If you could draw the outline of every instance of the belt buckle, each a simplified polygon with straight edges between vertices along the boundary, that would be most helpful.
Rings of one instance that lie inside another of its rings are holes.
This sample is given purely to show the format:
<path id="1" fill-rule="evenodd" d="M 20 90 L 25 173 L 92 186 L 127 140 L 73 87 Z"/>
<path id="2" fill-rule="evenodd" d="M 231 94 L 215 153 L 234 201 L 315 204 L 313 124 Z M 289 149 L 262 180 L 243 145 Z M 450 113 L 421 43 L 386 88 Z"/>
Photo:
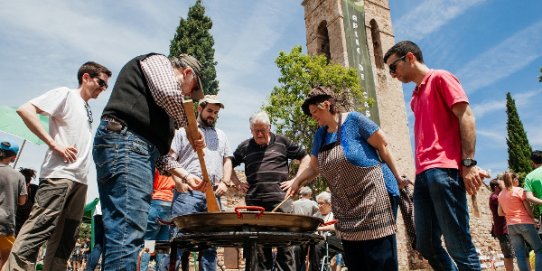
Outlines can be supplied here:
<path id="1" fill-rule="evenodd" d="M 116 132 L 120 132 L 123 128 L 123 125 L 120 123 L 109 120 L 107 120 L 107 124 L 106 128 L 110 131 Z"/>

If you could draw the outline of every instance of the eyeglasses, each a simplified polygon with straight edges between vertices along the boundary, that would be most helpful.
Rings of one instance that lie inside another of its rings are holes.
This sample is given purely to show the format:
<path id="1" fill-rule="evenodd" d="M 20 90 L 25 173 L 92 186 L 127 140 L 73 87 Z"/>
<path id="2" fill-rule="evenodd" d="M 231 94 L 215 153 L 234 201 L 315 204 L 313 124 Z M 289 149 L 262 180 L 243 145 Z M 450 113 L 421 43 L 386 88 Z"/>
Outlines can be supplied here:
<path id="1" fill-rule="evenodd" d="M 89 126 L 92 126 L 93 119 L 92 112 L 88 103 L 86 101 L 85 103 L 85 107 L 87 114 L 87 115 Z"/>
<path id="2" fill-rule="evenodd" d="M 108 84 L 105 82 L 106 81 L 98 77 L 93 77 L 98 80 L 97 81 L 97 82 L 100 87 L 105 87 L 106 89 L 108 88 Z"/>
<path id="3" fill-rule="evenodd" d="M 398 64 L 399 61 L 404 61 L 404 60 L 406 57 L 406 55 L 405 55 L 401 57 L 392 62 L 389 66 L 389 70 L 390 74 L 394 74 L 396 72 L 396 68 Z"/>

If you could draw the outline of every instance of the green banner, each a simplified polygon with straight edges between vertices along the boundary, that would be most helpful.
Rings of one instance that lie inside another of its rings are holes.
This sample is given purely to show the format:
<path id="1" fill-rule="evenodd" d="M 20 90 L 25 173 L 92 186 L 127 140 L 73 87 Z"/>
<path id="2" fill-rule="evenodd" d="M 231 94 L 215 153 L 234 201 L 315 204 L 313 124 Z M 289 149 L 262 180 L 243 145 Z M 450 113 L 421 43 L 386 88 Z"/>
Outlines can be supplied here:
<path id="1" fill-rule="evenodd" d="M 362 92 L 366 99 L 371 98 L 376 102 L 371 106 L 366 102 L 360 105 L 364 108 L 363 113 L 368 117 L 378 124 L 380 124 L 378 110 L 376 100 L 376 94 L 375 85 L 370 58 L 367 40 L 364 13 L 364 1 L 356 0 L 342 0 L 344 27 L 349 65 L 349 66 L 357 69 L 361 82 Z"/>

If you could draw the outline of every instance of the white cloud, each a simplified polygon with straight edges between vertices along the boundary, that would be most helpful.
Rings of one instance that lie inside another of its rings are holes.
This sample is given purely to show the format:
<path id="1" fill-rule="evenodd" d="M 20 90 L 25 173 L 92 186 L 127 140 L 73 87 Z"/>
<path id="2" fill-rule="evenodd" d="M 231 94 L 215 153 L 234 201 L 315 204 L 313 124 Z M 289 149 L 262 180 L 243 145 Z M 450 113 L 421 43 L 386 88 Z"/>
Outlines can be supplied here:
<path id="1" fill-rule="evenodd" d="M 396 37 L 398 36 L 408 40 L 419 40 L 428 35 L 434 32 L 447 23 L 474 6 L 484 2 L 487 0 L 434 0 L 432 1 L 422 1 L 417 7 L 413 8 L 410 12 L 398 19 L 394 25 Z"/>
<path id="2" fill-rule="evenodd" d="M 506 134 L 499 130 L 493 129 L 482 129 L 478 128 L 476 132 L 478 139 L 477 141 L 482 141 L 480 140 L 483 136 L 483 138 L 491 140 L 491 141 L 497 143 L 492 145 L 498 148 L 504 144 L 506 144 Z"/>
<path id="3" fill-rule="evenodd" d="M 480 118 L 488 114 L 496 111 L 500 111 L 505 112 L 506 104 L 506 98 L 502 98 L 504 99 L 492 100 L 471 105 L 477 119 Z M 518 93 L 512 93 L 512 96 L 515 101 L 517 108 L 526 106 L 537 102 L 533 98 L 538 95 L 542 93 L 542 90 L 534 90 Z"/>
<path id="4" fill-rule="evenodd" d="M 481 88 L 492 84 L 515 73 L 542 56 L 542 20 L 541 20 L 516 33 L 497 45 L 481 54 L 476 58 L 469 62 L 455 74 L 461 79 L 466 91 L 473 92 Z"/>

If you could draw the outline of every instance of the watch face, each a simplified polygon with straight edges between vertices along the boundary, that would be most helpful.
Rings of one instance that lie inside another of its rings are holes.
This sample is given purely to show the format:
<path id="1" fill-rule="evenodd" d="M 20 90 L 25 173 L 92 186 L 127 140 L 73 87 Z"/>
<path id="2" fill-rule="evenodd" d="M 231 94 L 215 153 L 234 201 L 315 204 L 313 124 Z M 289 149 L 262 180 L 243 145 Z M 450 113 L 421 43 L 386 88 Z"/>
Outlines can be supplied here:
<path id="1" fill-rule="evenodd" d="M 462 160 L 462 162 L 463 166 L 467 167 L 471 167 L 476 165 L 477 163 L 477 161 L 472 159 L 466 159 Z"/>

